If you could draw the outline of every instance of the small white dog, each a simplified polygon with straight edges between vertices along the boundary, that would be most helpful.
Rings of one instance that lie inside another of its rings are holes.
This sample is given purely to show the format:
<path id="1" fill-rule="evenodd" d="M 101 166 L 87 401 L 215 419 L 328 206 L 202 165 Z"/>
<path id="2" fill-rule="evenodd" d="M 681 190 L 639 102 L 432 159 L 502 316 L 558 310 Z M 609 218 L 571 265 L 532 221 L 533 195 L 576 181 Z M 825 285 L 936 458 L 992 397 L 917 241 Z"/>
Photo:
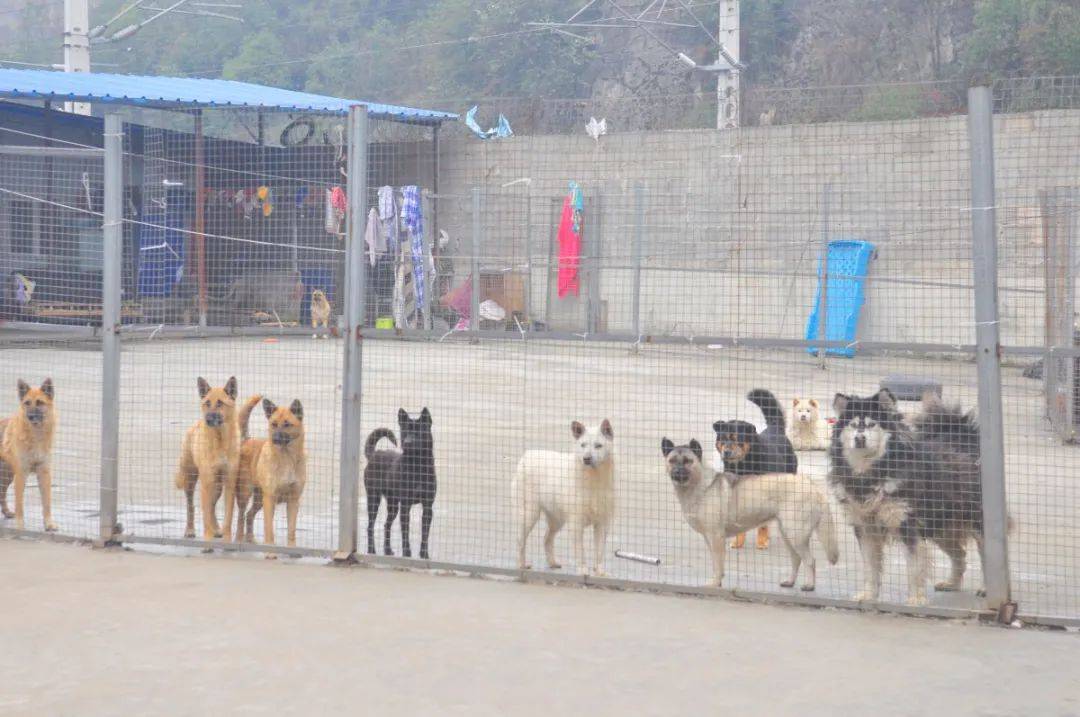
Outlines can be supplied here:
<path id="1" fill-rule="evenodd" d="M 816 586 L 816 563 L 810 544 L 812 534 L 816 531 L 831 565 L 838 561 L 839 551 L 833 518 L 827 498 L 809 478 L 803 475 L 774 473 L 739 477 L 733 485 L 704 461 L 700 443 L 693 439 L 687 444 L 679 447 L 665 437 L 661 443 L 667 470 L 687 523 L 704 538 L 713 561 L 713 585 L 719 588 L 723 581 L 726 538 L 752 529 L 770 520 L 777 519 L 782 538 L 790 553 L 792 569 L 788 579 L 779 584 L 786 588 L 794 586 L 801 564 L 805 562 L 807 570 L 801 590 L 812 591 Z"/>
<path id="2" fill-rule="evenodd" d="M 521 522 L 518 544 L 519 564 L 520 569 L 531 569 L 526 557 L 527 541 L 541 514 L 545 515 L 547 526 L 544 543 L 548 566 L 553 570 L 561 567 L 554 555 L 554 539 L 565 523 L 570 527 L 575 565 L 580 574 L 588 573 L 584 553 L 584 533 L 587 526 L 593 527 L 593 548 L 592 573 L 603 576 L 602 562 L 607 536 L 615 513 L 613 434 L 611 423 L 606 419 L 597 427 L 587 428 L 576 420 L 570 427 L 576 443 L 574 453 L 531 450 L 526 452 L 518 463 L 515 478 L 515 501 Z"/>
<path id="3" fill-rule="evenodd" d="M 818 401 L 814 399 L 794 398 L 792 404 L 791 419 L 787 425 L 787 435 L 796 451 L 807 451 L 828 450 L 830 442 L 830 430 L 828 422 L 821 415 Z"/>

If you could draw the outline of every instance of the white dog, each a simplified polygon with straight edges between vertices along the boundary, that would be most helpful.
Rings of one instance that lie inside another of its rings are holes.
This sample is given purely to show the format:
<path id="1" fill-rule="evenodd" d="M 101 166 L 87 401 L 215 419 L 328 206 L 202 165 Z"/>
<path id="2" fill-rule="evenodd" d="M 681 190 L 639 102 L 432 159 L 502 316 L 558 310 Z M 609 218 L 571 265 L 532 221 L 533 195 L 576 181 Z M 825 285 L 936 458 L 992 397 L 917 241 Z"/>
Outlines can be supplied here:
<path id="1" fill-rule="evenodd" d="M 713 585 L 719 588 L 724 577 L 725 538 L 750 530 L 767 521 L 776 519 L 784 542 L 790 553 L 792 568 L 789 578 L 779 584 L 783 587 L 794 587 L 801 563 L 806 562 L 807 568 L 802 590 L 813 591 L 816 585 L 816 562 L 810 546 L 811 534 L 816 531 L 831 565 L 838 561 L 839 551 L 833 518 L 826 496 L 807 476 L 777 473 L 740 477 L 732 484 L 703 461 L 701 444 L 693 439 L 686 445 L 677 447 L 665 437 L 661 445 L 668 473 L 688 524 L 703 537 L 713 560 Z"/>
<path id="2" fill-rule="evenodd" d="M 515 477 L 515 503 L 520 511 L 521 529 L 518 543 L 519 567 L 526 570 L 531 567 L 526 558 L 527 539 L 543 511 L 547 524 L 544 545 L 548 566 L 553 570 L 561 567 L 554 555 L 554 539 L 565 523 L 570 525 L 575 565 L 580 573 L 586 574 L 587 568 L 584 556 L 584 532 L 587 525 L 593 528 L 593 550 L 592 570 L 595 575 L 603 575 L 602 562 L 606 540 L 615 512 L 613 440 L 613 429 L 606 418 L 599 427 L 587 428 L 575 420 L 570 429 L 576 442 L 574 453 L 532 450 L 525 453 L 518 464 Z"/>
<path id="3" fill-rule="evenodd" d="M 818 401 L 814 399 L 794 398 L 792 407 L 791 419 L 787 424 L 787 435 L 796 451 L 805 451 L 828 450 L 830 442 L 830 429 L 827 421 L 821 417 Z"/>

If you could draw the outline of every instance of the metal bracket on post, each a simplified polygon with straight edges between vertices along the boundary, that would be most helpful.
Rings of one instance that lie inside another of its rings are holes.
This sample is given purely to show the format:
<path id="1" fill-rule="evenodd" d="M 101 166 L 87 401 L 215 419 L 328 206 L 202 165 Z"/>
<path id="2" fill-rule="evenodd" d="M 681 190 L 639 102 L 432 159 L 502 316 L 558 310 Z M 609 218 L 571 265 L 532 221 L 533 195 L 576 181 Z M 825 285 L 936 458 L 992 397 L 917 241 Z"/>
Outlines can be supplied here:
<path id="1" fill-rule="evenodd" d="M 996 612 L 998 621 L 1008 619 L 1016 610 L 1012 602 L 1008 560 L 1008 520 L 1005 485 L 1000 363 L 1000 341 L 998 299 L 998 269 L 993 146 L 993 99 L 990 87 L 969 88 L 968 105 L 968 132 L 970 148 L 972 191 L 972 224 L 974 281 L 980 436 L 980 461 L 984 540 L 983 565 L 988 610 Z"/>
<path id="2" fill-rule="evenodd" d="M 368 117 L 366 105 L 355 105 L 350 108 L 348 121 L 347 192 L 348 201 L 345 267 L 346 272 L 344 314 L 345 323 L 342 392 L 342 424 L 339 483 L 338 542 L 334 564 L 354 563 L 358 541 L 358 511 L 361 438 L 362 364 L 362 348 L 365 311 L 366 272 L 363 240 L 367 198 L 367 159 Z"/>
<path id="3" fill-rule="evenodd" d="M 107 114 L 104 121 L 104 169 L 102 313 L 102 385 L 99 519 L 99 540 L 95 544 L 102 547 L 118 545 L 122 528 L 118 523 L 118 475 L 119 441 L 121 295 L 123 230 L 123 124 L 119 115 Z"/>

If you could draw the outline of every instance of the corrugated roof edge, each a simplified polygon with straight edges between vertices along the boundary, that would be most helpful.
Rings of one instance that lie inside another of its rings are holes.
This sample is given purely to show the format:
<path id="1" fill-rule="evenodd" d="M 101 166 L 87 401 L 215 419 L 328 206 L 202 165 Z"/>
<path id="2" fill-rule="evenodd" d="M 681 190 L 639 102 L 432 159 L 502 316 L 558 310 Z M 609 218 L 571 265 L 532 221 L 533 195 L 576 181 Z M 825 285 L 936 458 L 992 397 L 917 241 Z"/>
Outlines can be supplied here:
<path id="1" fill-rule="evenodd" d="M 370 116 L 410 124 L 435 125 L 458 119 L 458 114 L 332 97 L 230 80 L 128 75 L 101 73 L 67 73 L 45 70 L 19 70 L 0 68 L 0 97 L 61 101 L 78 101 L 160 108 L 223 108 L 227 107 L 346 114 L 352 105 L 366 105 Z"/>

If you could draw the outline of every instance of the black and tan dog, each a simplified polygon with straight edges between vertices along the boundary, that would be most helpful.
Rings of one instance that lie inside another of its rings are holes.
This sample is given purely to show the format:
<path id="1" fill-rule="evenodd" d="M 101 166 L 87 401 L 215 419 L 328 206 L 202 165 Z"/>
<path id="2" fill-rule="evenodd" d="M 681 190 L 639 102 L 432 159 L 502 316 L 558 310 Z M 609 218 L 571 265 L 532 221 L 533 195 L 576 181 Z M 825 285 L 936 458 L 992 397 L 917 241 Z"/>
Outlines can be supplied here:
<path id="1" fill-rule="evenodd" d="M 287 513 L 287 546 L 296 546 L 296 526 L 300 500 L 307 481 L 305 442 L 304 411 L 300 400 L 294 400 L 288 408 L 277 406 L 267 398 L 261 400 L 268 423 L 267 439 L 246 439 L 242 445 L 236 492 L 236 500 L 238 513 L 237 538 L 248 542 L 252 541 L 255 515 L 262 509 L 264 516 L 264 544 L 274 545 L 273 519 L 276 505 L 285 502 Z M 245 416 L 240 425 L 242 434 L 246 434 L 247 424 Z M 245 514 L 249 498 L 254 498 L 251 507 Z M 260 397 L 255 396 L 247 402 L 257 401 Z"/>
<path id="2" fill-rule="evenodd" d="M 761 410 L 766 422 L 766 429 L 759 434 L 754 425 L 746 421 L 737 420 L 716 422 L 712 425 L 716 435 L 716 448 L 723 458 L 725 472 L 736 477 L 779 473 L 792 474 L 797 473 L 798 461 L 794 449 L 785 432 L 785 420 L 782 406 L 772 393 L 763 389 L 753 389 L 746 398 Z M 768 525 L 761 525 L 757 532 L 757 549 L 766 549 L 769 544 Z M 739 533 L 733 541 L 732 548 L 742 548 L 745 542 L 745 533 Z"/>
<path id="3" fill-rule="evenodd" d="M 24 497 L 26 481 L 30 474 L 37 474 L 41 498 L 45 531 L 58 530 L 51 513 L 51 454 L 57 418 L 54 385 L 48 377 L 39 388 L 32 388 L 23 380 L 18 380 L 19 409 L 10 417 L 0 420 L 0 507 L 4 518 L 15 518 L 15 528 L 24 529 Z M 8 487 L 14 482 L 15 491 L 15 513 L 9 510 L 6 498 Z"/>
<path id="4" fill-rule="evenodd" d="M 175 478 L 176 488 L 185 492 L 187 511 L 185 537 L 194 539 L 194 493 L 197 483 L 200 488 L 204 540 L 223 537 L 216 515 L 216 504 L 224 491 L 226 540 L 231 540 L 231 524 L 240 452 L 241 438 L 236 408 L 237 382 L 236 377 L 230 377 L 224 387 L 212 388 L 204 378 L 199 377 L 197 383 L 202 417 L 188 429 L 183 440 L 179 465 Z M 244 421 L 256 403 L 249 402 L 242 410 Z"/>
<path id="5" fill-rule="evenodd" d="M 403 556 L 411 557 L 409 537 L 409 521 L 411 505 L 418 503 L 422 506 L 422 535 L 419 557 L 429 559 L 429 537 L 437 486 L 433 451 L 432 416 L 425 406 L 418 419 L 412 419 L 404 409 L 399 409 L 398 420 L 401 436 L 401 451 L 374 450 L 377 444 L 384 437 L 397 445 L 393 431 L 386 428 L 377 429 L 370 434 L 365 445 L 366 466 L 364 480 L 367 495 L 368 523 L 367 529 L 368 553 L 374 553 L 374 525 L 382 498 L 387 502 L 387 514 L 384 532 L 384 554 L 393 555 L 390 540 L 391 527 L 399 512 Z"/>

